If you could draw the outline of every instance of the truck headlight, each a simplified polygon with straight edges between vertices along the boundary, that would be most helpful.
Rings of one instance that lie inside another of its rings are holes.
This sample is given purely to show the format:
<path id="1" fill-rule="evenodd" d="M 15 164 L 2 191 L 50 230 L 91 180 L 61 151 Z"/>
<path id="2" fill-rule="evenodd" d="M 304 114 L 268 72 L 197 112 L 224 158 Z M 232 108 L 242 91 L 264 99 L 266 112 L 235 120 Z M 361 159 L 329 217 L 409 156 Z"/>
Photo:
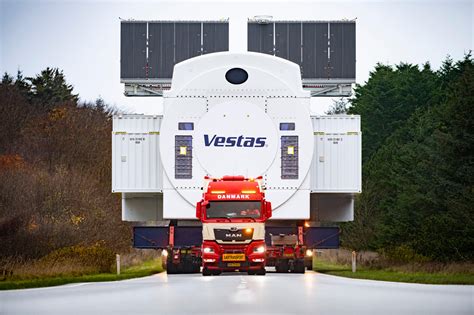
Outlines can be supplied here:
<path id="1" fill-rule="evenodd" d="M 203 252 L 206 253 L 214 253 L 214 249 L 210 247 L 204 247 Z"/>
<path id="2" fill-rule="evenodd" d="M 310 257 L 313 256 L 313 251 L 311 249 L 307 249 L 306 252 L 306 256 Z"/>
<path id="3" fill-rule="evenodd" d="M 264 253 L 265 251 L 265 246 L 257 246 L 259 247 L 255 247 L 253 251 L 256 253 Z"/>

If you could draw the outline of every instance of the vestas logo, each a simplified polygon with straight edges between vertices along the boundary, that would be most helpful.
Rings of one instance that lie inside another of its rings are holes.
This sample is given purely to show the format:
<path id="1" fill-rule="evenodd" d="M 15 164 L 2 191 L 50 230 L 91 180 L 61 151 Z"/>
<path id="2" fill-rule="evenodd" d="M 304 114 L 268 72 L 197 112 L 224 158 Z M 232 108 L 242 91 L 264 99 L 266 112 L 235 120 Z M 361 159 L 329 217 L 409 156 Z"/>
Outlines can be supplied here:
<path id="1" fill-rule="evenodd" d="M 224 137 L 215 135 L 211 136 L 204 134 L 204 140 L 205 146 L 210 147 L 208 146 L 225 147 L 253 147 L 257 148 L 260 147 L 264 147 L 266 142 L 266 137 L 247 137 L 243 136 L 233 137 L 234 136 L 228 137 Z"/>

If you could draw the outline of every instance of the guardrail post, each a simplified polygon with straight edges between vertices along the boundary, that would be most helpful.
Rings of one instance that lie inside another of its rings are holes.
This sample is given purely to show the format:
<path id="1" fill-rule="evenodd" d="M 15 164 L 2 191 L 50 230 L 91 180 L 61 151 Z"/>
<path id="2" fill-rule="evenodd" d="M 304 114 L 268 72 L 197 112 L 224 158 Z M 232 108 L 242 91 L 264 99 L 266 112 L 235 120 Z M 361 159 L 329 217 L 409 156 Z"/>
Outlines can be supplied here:
<path id="1" fill-rule="evenodd" d="M 356 256 L 357 258 L 356 254 L 356 251 L 352 251 L 352 272 L 355 273 L 356 271 L 356 259 L 357 261 Z"/>
<path id="2" fill-rule="evenodd" d="M 120 275 L 120 255 L 118 254 L 116 254 L 116 267 L 117 275 Z"/>

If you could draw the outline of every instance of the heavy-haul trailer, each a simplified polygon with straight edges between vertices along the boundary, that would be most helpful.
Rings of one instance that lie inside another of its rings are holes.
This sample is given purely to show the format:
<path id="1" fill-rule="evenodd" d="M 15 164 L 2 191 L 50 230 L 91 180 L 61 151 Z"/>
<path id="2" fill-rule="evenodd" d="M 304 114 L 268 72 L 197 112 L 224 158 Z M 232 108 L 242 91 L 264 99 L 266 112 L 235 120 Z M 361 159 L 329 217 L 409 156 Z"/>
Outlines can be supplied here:
<path id="1" fill-rule="evenodd" d="M 201 227 L 183 227 L 177 228 L 172 224 L 168 227 L 135 227 L 135 247 L 154 248 L 164 248 L 167 274 L 200 272 L 201 264 L 203 276 L 217 275 L 225 271 L 245 271 L 252 275 L 266 275 L 265 266 L 275 266 L 276 272 L 289 272 L 304 273 L 305 268 L 312 269 L 312 248 L 334 248 L 338 246 L 339 230 L 332 228 L 312 228 L 302 224 L 295 228 L 269 227 L 266 233 L 265 222 L 272 217 L 271 203 L 265 200 L 264 188 L 261 184 L 262 178 L 245 178 L 241 176 L 225 176 L 221 178 L 207 178 L 203 190 L 203 199 L 196 204 L 196 216 L 202 223 L 202 242 L 199 234 Z M 179 245 L 174 243 L 177 231 L 181 234 Z M 184 245 L 183 239 L 187 239 L 189 243 Z"/>
<path id="2" fill-rule="evenodd" d="M 261 186 L 267 200 L 272 203 L 271 217 L 264 220 L 265 266 L 274 266 L 278 272 L 304 272 L 304 266 L 311 268 L 310 256 L 314 248 L 337 248 L 339 244 L 339 228 L 326 226 L 328 222 L 343 222 L 353 220 L 354 195 L 361 192 L 361 146 L 360 117 L 356 115 L 321 116 L 310 114 L 311 95 L 344 95 L 346 84 L 354 79 L 329 78 L 313 80 L 304 77 L 308 63 L 297 64 L 268 54 L 219 52 L 201 55 L 175 64 L 170 79 L 137 78 L 122 67 L 122 80 L 126 85 L 126 95 L 156 95 L 159 89 L 163 97 L 163 112 L 159 115 L 116 115 L 113 119 L 112 191 L 122 194 L 122 218 L 126 221 L 142 222 L 134 230 L 134 247 L 166 249 L 168 273 L 198 272 L 204 263 L 202 245 L 208 235 L 202 228 L 207 225 L 196 218 L 196 203 L 201 199 L 207 178 L 223 179 L 227 176 L 261 177 Z M 150 55 L 147 59 L 153 69 L 153 32 L 159 25 L 162 33 L 169 24 L 157 25 L 133 21 L 129 25 L 134 35 L 142 28 L 148 30 L 144 36 Z M 332 44 L 350 22 L 339 25 L 319 23 L 301 23 L 305 41 L 313 26 L 315 34 L 331 27 Z M 133 46 L 131 52 L 140 58 L 143 49 Z M 207 26 L 200 25 L 201 39 Z M 337 68 L 336 59 L 330 59 L 333 67 Z M 328 40 L 319 44 L 332 45 Z M 339 46 L 332 46 L 331 51 Z"/>

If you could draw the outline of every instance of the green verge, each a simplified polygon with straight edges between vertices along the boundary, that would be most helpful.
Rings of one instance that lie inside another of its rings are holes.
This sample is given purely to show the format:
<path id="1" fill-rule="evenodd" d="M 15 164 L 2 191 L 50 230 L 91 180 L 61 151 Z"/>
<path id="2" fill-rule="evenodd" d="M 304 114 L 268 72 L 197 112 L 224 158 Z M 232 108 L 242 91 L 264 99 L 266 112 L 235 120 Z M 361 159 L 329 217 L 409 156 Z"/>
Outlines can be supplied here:
<path id="1" fill-rule="evenodd" d="M 65 275 L 54 277 L 23 279 L 17 279 L 0 281 L 0 290 L 22 289 L 29 288 L 45 287 L 61 285 L 73 283 L 110 281 L 115 281 L 141 277 L 143 277 L 158 273 L 163 271 L 160 259 L 147 261 L 139 265 L 126 268 L 118 275 L 114 273 L 106 273 L 82 275 L 78 276 Z"/>
<path id="2" fill-rule="evenodd" d="M 457 284 L 474 285 L 474 273 L 457 273 L 453 274 L 441 273 L 413 272 L 404 272 L 387 269 L 378 269 L 358 268 L 357 272 L 353 273 L 350 266 L 344 265 L 338 265 L 315 259 L 313 263 L 313 270 L 321 273 L 351 278 L 386 281 L 414 283 L 431 284 Z"/>

